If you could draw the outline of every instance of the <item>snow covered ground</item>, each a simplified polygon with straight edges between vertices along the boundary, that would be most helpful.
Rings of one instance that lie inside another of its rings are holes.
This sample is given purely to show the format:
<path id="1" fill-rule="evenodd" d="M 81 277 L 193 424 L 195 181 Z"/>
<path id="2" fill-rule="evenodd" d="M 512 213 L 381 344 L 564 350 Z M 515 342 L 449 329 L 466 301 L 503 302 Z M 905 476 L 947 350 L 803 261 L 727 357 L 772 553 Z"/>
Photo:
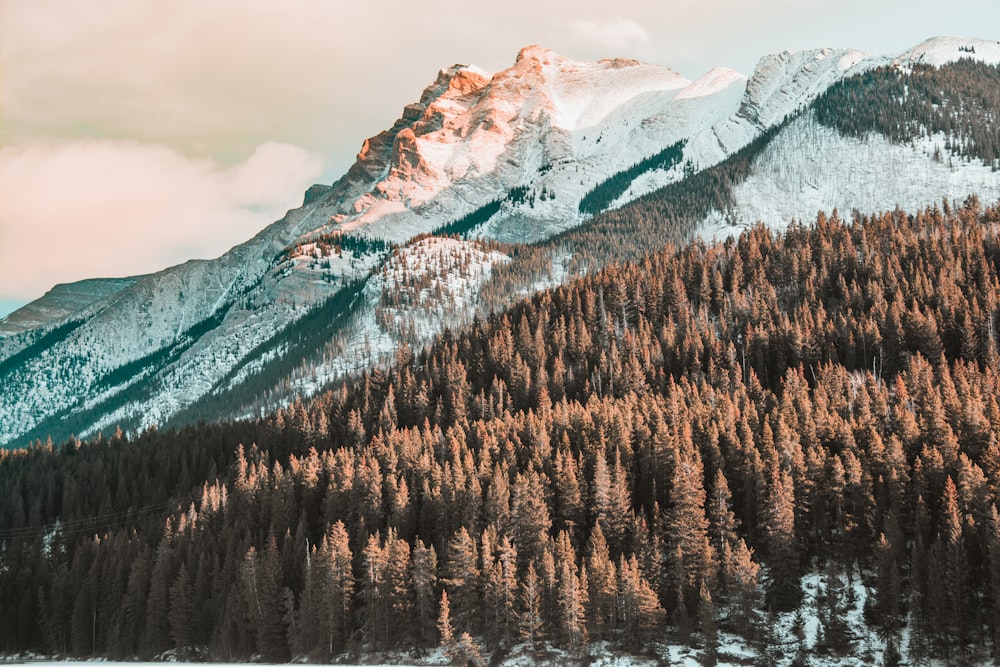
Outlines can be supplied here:
<path id="1" fill-rule="evenodd" d="M 485 249 L 478 241 L 462 241 L 451 238 L 429 237 L 398 250 L 366 284 L 363 293 L 367 305 L 351 327 L 348 339 L 335 357 L 317 364 L 309 375 L 293 381 L 293 391 L 309 395 L 347 374 L 371 367 L 390 358 L 403 342 L 416 349 L 431 342 L 436 335 L 448 327 L 456 328 L 468 322 L 476 310 L 481 287 L 489 279 L 494 266 L 511 260 L 505 254 Z"/>
<path id="2" fill-rule="evenodd" d="M 996 201 L 1000 196 L 1000 175 L 976 159 L 969 161 L 947 154 L 944 136 L 928 137 L 909 145 L 893 144 L 880 134 L 872 133 L 861 139 L 842 136 L 837 130 L 820 125 L 811 112 L 792 122 L 766 147 L 753 166 L 751 175 L 734 190 L 734 204 L 731 216 L 717 210 L 705 220 L 703 236 L 708 240 L 724 239 L 759 221 L 772 228 L 782 229 L 793 219 L 809 224 L 820 210 L 830 214 L 836 208 L 844 218 L 854 210 L 869 213 L 900 208 L 911 212 L 939 202 L 944 198 L 963 200 L 973 192 L 984 202 Z M 943 157 L 939 161 L 933 160 L 936 148 Z"/>

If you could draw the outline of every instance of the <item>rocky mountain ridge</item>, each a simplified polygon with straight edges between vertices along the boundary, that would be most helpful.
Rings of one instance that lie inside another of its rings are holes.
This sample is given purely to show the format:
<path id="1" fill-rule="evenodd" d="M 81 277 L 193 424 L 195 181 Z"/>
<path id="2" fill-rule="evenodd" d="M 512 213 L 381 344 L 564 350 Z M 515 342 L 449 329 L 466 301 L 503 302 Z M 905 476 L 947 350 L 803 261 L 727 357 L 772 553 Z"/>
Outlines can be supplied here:
<path id="1" fill-rule="evenodd" d="M 328 337 L 344 330 L 348 342 L 340 352 L 329 347 L 314 372 L 325 381 L 391 354 L 399 338 L 374 336 L 355 309 L 370 313 L 378 306 L 372 292 L 358 287 L 392 255 L 392 244 L 413 256 L 409 241 L 467 218 L 466 236 L 483 241 L 536 242 L 585 223 L 579 204 L 587 193 L 616 174 L 672 146 L 680 146 L 681 159 L 634 177 L 614 207 L 717 164 L 807 105 L 834 82 L 870 67 L 944 63 L 965 57 L 1000 63 L 1000 45 L 993 41 L 941 38 L 929 41 L 896 58 L 867 58 L 857 51 L 825 49 L 765 56 L 750 79 L 720 67 L 691 82 L 670 69 L 619 59 L 580 64 L 541 47 L 523 48 L 512 67 L 494 75 L 462 64 L 445 69 L 389 130 L 366 140 L 353 167 L 333 185 L 309 188 L 302 206 L 216 260 L 189 262 L 115 287 L 94 302 L 48 311 L 29 329 L 27 313 L 45 311 L 39 301 L 0 321 L 0 354 L 0 444 L 21 443 L 46 431 L 85 434 L 120 423 L 134 429 L 165 422 L 192 403 L 270 363 L 295 347 L 281 338 L 324 305 L 331 308 Z M 818 135 L 807 117 L 792 124 L 798 134 L 778 132 L 768 165 L 758 180 L 802 172 L 802 165 L 816 159 L 807 146 Z M 973 191 L 992 197 L 998 180 L 976 165 L 962 163 L 936 181 L 926 203 Z M 809 205 L 894 207 L 900 188 L 875 180 L 870 187 L 879 197 L 861 198 L 835 185 L 808 201 Z M 730 224 L 775 212 L 750 206 L 739 221 L 721 211 L 706 221 L 707 234 L 725 234 Z M 453 281 L 473 296 L 479 292 L 465 277 L 485 280 L 489 271 L 455 263 Z M 913 146 L 901 159 L 913 158 L 912 182 L 932 160 L 925 150 Z M 760 202 L 771 185 L 747 181 L 737 201 Z M 562 280 L 558 262 L 535 288 Z M 466 318 L 477 309 L 476 298 L 461 299 Z M 430 340 L 434 328 L 423 326 L 414 342 Z M 307 392 L 323 385 L 319 380 L 296 386 Z M 502 260 L 490 249 L 490 265 Z"/>

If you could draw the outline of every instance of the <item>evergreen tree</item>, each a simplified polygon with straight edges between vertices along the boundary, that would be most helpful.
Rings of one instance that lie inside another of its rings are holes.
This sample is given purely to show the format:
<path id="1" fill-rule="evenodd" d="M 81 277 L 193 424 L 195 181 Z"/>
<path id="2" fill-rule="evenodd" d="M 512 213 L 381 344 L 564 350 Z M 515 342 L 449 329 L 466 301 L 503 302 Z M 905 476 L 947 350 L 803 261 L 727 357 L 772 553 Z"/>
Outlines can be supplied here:
<path id="1" fill-rule="evenodd" d="M 801 600 L 801 590 L 799 582 L 799 557 L 794 528 L 794 496 L 792 480 L 787 474 L 773 467 L 771 474 L 766 503 L 763 510 L 767 561 L 769 566 L 767 596 L 768 603 L 776 610 L 789 611 L 797 607 Z"/>
<path id="2" fill-rule="evenodd" d="M 562 559 L 559 564 L 557 600 L 559 609 L 559 625 L 563 643 L 572 648 L 579 648 L 586 639 L 585 614 L 586 594 L 577 573 L 577 569 L 572 559 Z"/>
<path id="3" fill-rule="evenodd" d="M 718 638 L 714 605 L 710 592 L 707 586 L 702 582 L 699 593 L 699 623 L 703 644 L 702 658 L 701 663 L 706 667 L 714 667 L 718 661 Z"/>
<path id="4" fill-rule="evenodd" d="M 411 559 L 411 579 L 414 592 L 417 629 L 416 635 L 421 646 L 433 646 L 435 641 L 435 614 L 434 607 L 437 584 L 437 557 L 433 546 L 427 547 L 422 540 L 416 540 Z"/>
<path id="5" fill-rule="evenodd" d="M 275 662 L 287 661 L 289 654 L 285 611 L 286 601 L 282 584 L 281 567 L 276 538 L 272 535 L 268 539 L 264 554 L 259 554 L 252 546 L 248 551 L 243 563 L 242 574 L 244 595 L 257 651 L 264 660 Z"/>
<path id="6" fill-rule="evenodd" d="M 588 544 L 586 562 L 589 588 L 589 611 L 587 624 L 594 639 L 605 639 L 609 634 L 611 629 L 616 627 L 618 621 L 617 608 L 617 574 L 599 523 L 592 530 Z"/>
<path id="7" fill-rule="evenodd" d="M 174 642 L 179 656 L 191 656 L 194 645 L 195 629 L 192 624 L 195 618 L 195 603 L 193 587 L 185 564 L 182 563 L 176 579 L 169 592 L 170 604 L 168 615 L 170 627 L 170 635 Z"/>
<path id="8" fill-rule="evenodd" d="M 451 622 L 450 607 L 446 589 L 442 591 L 439 607 L 439 613 L 437 621 L 437 629 L 439 637 L 439 645 L 449 651 L 454 645 L 454 630 Z"/>
<path id="9" fill-rule="evenodd" d="M 542 592 L 541 583 L 537 575 L 533 562 L 530 562 L 519 589 L 518 622 L 519 633 L 520 637 L 530 644 L 534 650 L 537 650 L 539 641 L 542 637 L 543 628 L 542 607 Z"/>
<path id="10" fill-rule="evenodd" d="M 665 519 L 665 531 L 668 541 L 668 551 L 673 557 L 671 564 L 674 587 L 683 587 L 685 600 L 698 600 L 698 590 L 703 580 L 714 581 L 716 574 L 714 551 L 709 541 L 709 526 L 705 511 L 705 492 L 702 479 L 702 468 L 700 458 L 692 447 L 690 430 L 685 430 L 682 440 L 684 444 L 676 453 L 671 488 L 671 503 Z"/>
<path id="11" fill-rule="evenodd" d="M 552 524 L 548 507 L 546 503 L 546 492 L 540 476 L 533 469 L 523 474 L 518 474 L 514 482 L 511 512 L 513 540 L 519 554 L 524 559 L 540 557 L 547 539 Z"/>
<path id="12" fill-rule="evenodd" d="M 462 526 L 448 542 L 445 570 L 446 575 L 441 581 L 450 593 L 449 597 L 453 609 L 451 615 L 458 630 L 475 632 L 479 631 L 479 621 L 482 601 L 480 595 L 480 571 L 477 545 L 466 529 Z"/>

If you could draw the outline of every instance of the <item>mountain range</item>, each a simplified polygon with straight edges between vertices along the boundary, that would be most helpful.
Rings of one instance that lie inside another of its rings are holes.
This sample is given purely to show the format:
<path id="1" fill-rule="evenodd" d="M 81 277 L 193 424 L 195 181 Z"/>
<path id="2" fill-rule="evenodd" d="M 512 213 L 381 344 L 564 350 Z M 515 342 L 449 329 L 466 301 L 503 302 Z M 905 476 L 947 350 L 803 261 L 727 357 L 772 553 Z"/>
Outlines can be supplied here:
<path id="1" fill-rule="evenodd" d="M 995 89 L 1000 42 L 979 39 L 933 38 L 897 56 L 871 56 L 852 50 L 825 49 L 765 55 L 750 77 L 717 67 L 692 82 L 671 69 L 623 59 L 581 63 L 534 45 L 521 50 L 511 68 L 492 74 L 467 64 L 444 68 L 392 127 L 364 141 L 354 164 L 336 183 L 309 187 L 302 205 L 217 259 L 190 261 L 154 274 L 60 285 L 0 322 L 0 446 L 17 447 L 39 439 L 190 423 L 198 420 L 258 416 L 301 395 L 310 395 L 351 373 L 387 362 L 401 345 L 421 348 L 447 327 L 457 327 L 516 299 L 620 259 L 639 259 L 655 245 L 724 238 L 758 222 L 780 230 L 792 220 L 811 221 L 819 210 L 868 211 L 924 206 L 974 195 L 988 201 L 1000 198 L 1000 140 L 979 118 L 988 107 L 977 91 Z M 650 208 L 669 211 L 652 228 L 626 227 Z"/>

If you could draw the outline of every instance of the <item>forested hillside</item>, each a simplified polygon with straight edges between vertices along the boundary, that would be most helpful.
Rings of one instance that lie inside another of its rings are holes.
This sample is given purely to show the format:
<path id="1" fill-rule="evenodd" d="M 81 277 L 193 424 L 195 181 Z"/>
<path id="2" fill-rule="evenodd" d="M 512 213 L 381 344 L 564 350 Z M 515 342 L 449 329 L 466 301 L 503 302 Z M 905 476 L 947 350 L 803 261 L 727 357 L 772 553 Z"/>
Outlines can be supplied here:
<path id="1" fill-rule="evenodd" d="M 844 579 L 859 578 L 868 591 L 864 618 L 885 643 L 885 656 L 983 662 L 1000 646 L 1000 368 L 997 355 L 1000 284 L 1000 210 L 971 199 L 956 210 L 946 205 L 909 216 L 900 211 L 846 221 L 834 214 L 777 235 L 761 226 L 723 244 L 665 251 L 573 281 L 444 338 L 426 352 L 401 351 L 392 366 L 255 423 L 213 425 L 0 453 L 0 652 L 32 651 L 56 655 L 152 658 L 174 649 L 180 657 L 329 660 L 344 653 L 449 646 L 455 655 L 490 654 L 519 643 L 581 652 L 598 640 L 631 651 L 653 650 L 664 640 L 695 645 L 708 665 L 716 659 L 719 633 L 743 636 L 765 663 L 793 653 L 854 655 L 860 640 L 843 621 Z M 820 631 L 813 642 L 773 636 L 774 615 L 800 608 L 800 575 L 825 572 Z"/>
<path id="2" fill-rule="evenodd" d="M 971 59 L 964 59 L 939 67 L 917 64 L 907 71 L 894 67 L 879 67 L 833 84 L 813 105 L 820 121 L 850 136 L 860 136 L 867 132 L 877 131 L 898 143 L 907 143 L 919 138 L 940 136 L 944 139 L 935 156 L 939 161 L 953 154 L 965 159 L 977 158 L 995 170 L 1000 169 L 1000 127 L 997 123 L 997 111 L 1000 107 L 1000 67 Z"/>

